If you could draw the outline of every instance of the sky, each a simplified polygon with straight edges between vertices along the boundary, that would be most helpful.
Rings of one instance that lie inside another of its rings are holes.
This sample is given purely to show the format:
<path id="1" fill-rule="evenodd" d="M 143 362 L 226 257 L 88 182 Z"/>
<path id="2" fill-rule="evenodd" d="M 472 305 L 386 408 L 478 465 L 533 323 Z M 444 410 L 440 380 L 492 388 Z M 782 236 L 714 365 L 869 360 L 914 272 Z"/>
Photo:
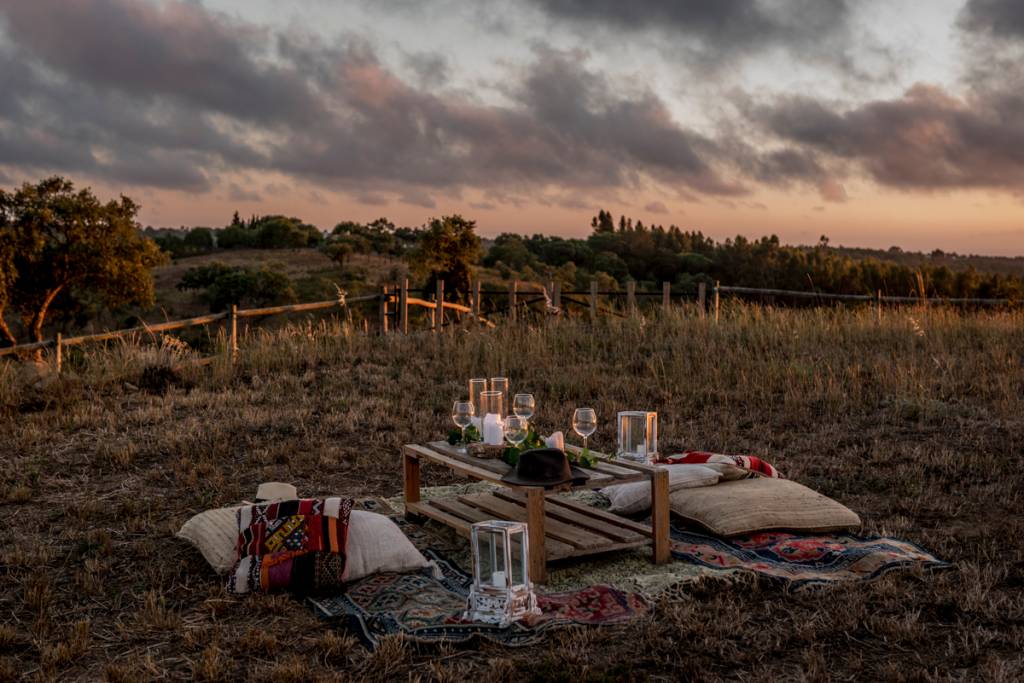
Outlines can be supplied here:
<path id="1" fill-rule="evenodd" d="M 11 188 L 58 173 L 106 198 L 126 194 L 141 203 L 140 222 L 153 226 L 225 225 L 233 214 L 292 214 L 326 229 L 343 220 L 367 221 L 384 215 L 402 226 L 457 212 L 475 220 L 484 237 L 509 232 L 585 236 L 598 209 L 722 238 L 776 234 L 786 243 L 809 244 L 826 234 L 835 245 L 1024 256 L 1024 2 L 1017 0 L 247 0 L 0 0 L 0 187 Z"/>

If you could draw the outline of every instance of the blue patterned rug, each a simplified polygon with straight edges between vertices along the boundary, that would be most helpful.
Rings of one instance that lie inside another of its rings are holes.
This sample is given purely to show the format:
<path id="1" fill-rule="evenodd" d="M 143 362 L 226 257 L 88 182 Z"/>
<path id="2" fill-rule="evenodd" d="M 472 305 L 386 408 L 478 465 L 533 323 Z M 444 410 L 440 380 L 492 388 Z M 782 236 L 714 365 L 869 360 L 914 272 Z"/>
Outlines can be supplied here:
<path id="1" fill-rule="evenodd" d="M 436 578 L 430 568 L 411 573 L 378 573 L 353 583 L 346 592 L 327 599 L 309 599 L 316 613 L 323 618 L 338 621 L 354 632 L 369 649 L 375 649 L 383 637 L 400 634 L 417 642 L 463 642 L 480 637 L 508 646 L 526 646 L 541 641 L 549 630 L 576 625 L 593 626 L 623 623 L 649 612 L 650 604 L 643 596 L 604 585 L 591 586 L 581 590 L 563 593 L 538 594 L 538 604 L 543 614 L 504 627 L 463 621 L 462 617 L 473 578 L 435 552 L 427 550 L 423 553 L 440 567 L 442 578 Z"/>

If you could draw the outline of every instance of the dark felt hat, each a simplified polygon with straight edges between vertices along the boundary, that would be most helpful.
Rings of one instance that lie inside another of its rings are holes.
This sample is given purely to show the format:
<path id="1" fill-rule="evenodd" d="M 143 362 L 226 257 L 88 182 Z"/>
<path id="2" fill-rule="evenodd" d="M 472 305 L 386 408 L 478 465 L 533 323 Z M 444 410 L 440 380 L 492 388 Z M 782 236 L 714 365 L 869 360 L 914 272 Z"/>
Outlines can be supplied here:
<path id="1" fill-rule="evenodd" d="M 514 469 L 502 477 L 502 481 L 516 485 L 552 487 L 568 483 L 575 485 L 584 484 L 590 476 L 583 470 L 570 464 L 564 452 L 555 448 L 538 448 L 522 452 Z"/>

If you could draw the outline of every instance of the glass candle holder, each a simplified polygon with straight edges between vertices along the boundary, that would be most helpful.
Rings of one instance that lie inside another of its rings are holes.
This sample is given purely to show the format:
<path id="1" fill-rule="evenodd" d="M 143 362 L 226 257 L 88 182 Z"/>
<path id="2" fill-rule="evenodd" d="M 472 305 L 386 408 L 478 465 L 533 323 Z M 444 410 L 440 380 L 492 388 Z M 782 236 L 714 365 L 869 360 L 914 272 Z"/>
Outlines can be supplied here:
<path id="1" fill-rule="evenodd" d="M 510 404 L 510 383 L 508 377 L 495 377 L 490 379 L 490 390 L 493 392 L 501 392 L 503 395 L 503 406 L 506 407 Z M 502 413 L 501 417 L 505 417 L 505 413 Z"/>
<path id="2" fill-rule="evenodd" d="M 650 463 L 656 460 L 658 447 L 657 440 L 657 413 L 652 411 L 625 411 L 617 413 L 617 458 L 644 463 Z"/>
<path id="3" fill-rule="evenodd" d="M 480 415 L 481 419 L 481 434 L 486 445 L 501 445 L 503 441 L 503 424 L 505 412 L 505 395 L 499 391 L 486 391 L 481 393 L 481 400 L 484 412 Z"/>
<path id="4" fill-rule="evenodd" d="M 482 393 L 488 391 L 488 380 L 485 378 L 473 378 L 469 380 L 469 399 L 472 403 L 474 408 L 474 415 L 472 424 L 479 430 L 481 429 L 483 416 L 485 415 L 485 411 L 481 396 Z"/>

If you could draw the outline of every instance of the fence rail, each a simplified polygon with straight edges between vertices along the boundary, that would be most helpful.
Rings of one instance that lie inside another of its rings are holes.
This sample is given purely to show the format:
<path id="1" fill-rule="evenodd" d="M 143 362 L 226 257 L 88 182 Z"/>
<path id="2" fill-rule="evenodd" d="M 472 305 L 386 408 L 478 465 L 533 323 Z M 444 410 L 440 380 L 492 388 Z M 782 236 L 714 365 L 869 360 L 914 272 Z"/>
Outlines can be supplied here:
<path id="1" fill-rule="evenodd" d="M 721 294 L 780 297 L 821 301 L 847 301 L 873 304 L 879 319 L 883 304 L 939 304 L 985 306 L 1011 305 L 1010 299 L 957 298 L 925 298 L 909 296 L 883 296 L 880 290 L 873 294 L 846 294 L 722 285 L 716 282 L 709 293 L 706 283 L 700 281 L 695 291 L 673 291 L 669 282 L 662 283 L 661 292 L 636 292 L 636 282 L 628 282 L 625 291 L 599 290 L 597 281 L 593 280 L 588 291 L 562 291 L 559 282 L 537 283 L 511 281 L 508 290 L 482 289 L 480 281 L 473 282 L 469 306 L 444 300 L 444 282 L 438 281 L 432 302 L 426 289 L 409 289 L 407 278 L 399 284 L 383 285 L 379 293 L 324 301 L 240 310 L 234 305 L 228 311 L 185 319 L 151 324 L 94 334 L 65 337 L 58 333 L 54 339 L 0 348 L 0 357 L 54 348 L 56 369 L 60 371 L 64 348 L 94 342 L 108 341 L 138 334 L 154 334 L 225 321 L 225 352 L 230 363 L 235 361 L 238 351 L 237 320 L 275 315 L 343 308 L 350 304 L 377 302 L 379 330 L 383 335 L 393 328 L 404 335 L 409 333 L 409 306 L 430 309 L 430 330 L 439 334 L 455 320 L 445 321 L 445 312 L 463 315 L 492 328 L 496 325 L 482 315 L 482 297 L 508 296 L 508 304 L 495 310 L 514 322 L 521 311 L 542 302 L 545 315 L 560 316 L 564 313 L 563 302 L 587 309 L 592 321 L 602 314 L 626 317 L 637 312 L 637 299 L 661 297 L 663 309 L 668 309 L 673 299 L 696 299 L 697 314 L 702 318 L 710 314 L 715 322 L 719 320 Z M 625 298 L 625 310 L 621 311 L 598 303 L 600 298 Z M 424 298 L 409 296 L 420 293 Z"/>

